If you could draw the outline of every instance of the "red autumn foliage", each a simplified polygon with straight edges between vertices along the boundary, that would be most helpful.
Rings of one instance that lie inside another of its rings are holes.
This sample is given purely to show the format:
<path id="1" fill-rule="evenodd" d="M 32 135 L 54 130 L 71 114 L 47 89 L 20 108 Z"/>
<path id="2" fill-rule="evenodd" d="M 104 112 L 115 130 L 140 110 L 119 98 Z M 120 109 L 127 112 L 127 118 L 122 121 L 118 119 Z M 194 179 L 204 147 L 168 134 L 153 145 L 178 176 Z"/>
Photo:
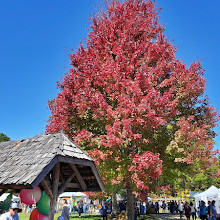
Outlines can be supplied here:
<path id="1" fill-rule="evenodd" d="M 81 45 L 78 50 L 69 55 L 72 67 L 59 84 L 61 91 L 53 102 L 48 103 L 52 116 L 46 130 L 50 132 L 64 131 L 69 137 L 85 148 L 100 166 L 100 171 L 107 182 L 118 184 L 119 182 L 124 184 L 131 183 L 136 190 L 143 189 L 147 190 L 152 183 L 162 174 L 162 160 L 171 154 L 176 156 L 176 162 L 191 163 L 197 158 L 208 162 L 213 154 L 213 138 L 215 134 L 213 130 L 218 119 L 218 115 L 209 103 L 207 98 L 203 99 L 206 84 L 201 63 L 196 61 L 188 67 L 175 57 L 176 49 L 164 35 L 164 27 L 158 23 L 157 10 L 152 1 L 137 0 L 121 2 L 113 1 L 107 6 L 107 11 L 93 17 L 92 21 L 91 30 L 86 41 L 86 45 Z M 108 178 L 110 168 L 112 169 L 110 182 Z"/>
<path id="2" fill-rule="evenodd" d="M 109 197 L 107 196 L 111 196 L 112 195 L 105 193 L 107 192 L 94 192 L 96 193 L 92 192 L 85 192 L 86 195 L 88 195 L 90 200 L 96 200 L 103 201 L 107 199 Z"/>

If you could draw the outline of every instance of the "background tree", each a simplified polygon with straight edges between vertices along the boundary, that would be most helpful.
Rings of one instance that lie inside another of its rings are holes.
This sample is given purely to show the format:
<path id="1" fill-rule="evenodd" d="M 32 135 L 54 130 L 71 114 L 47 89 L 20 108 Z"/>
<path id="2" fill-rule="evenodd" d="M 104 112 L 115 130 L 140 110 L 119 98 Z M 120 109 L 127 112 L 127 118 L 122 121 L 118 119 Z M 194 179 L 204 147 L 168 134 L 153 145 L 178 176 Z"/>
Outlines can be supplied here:
<path id="1" fill-rule="evenodd" d="M 99 200 L 100 202 L 103 201 L 107 200 L 110 195 L 109 195 L 105 192 L 85 192 L 86 195 L 88 195 L 90 200 Z"/>
<path id="2" fill-rule="evenodd" d="M 214 154 L 213 147 L 214 128 L 218 119 L 217 114 L 204 95 L 206 81 L 203 76 L 203 70 L 200 62 L 195 62 L 188 67 L 175 57 L 176 50 L 164 35 L 164 28 L 158 22 L 157 9 L 152 1 L 137 0 L 113 1 L 107 5 L 106 11 L 101 12 L 92 18 L 91 30 L 86 41 L 86 45 L 81 45 L 79 49 L 70 55 L 72 67 L 58 85 L 61 91 L 55 99 L 49 103 L 52 115 L 46 130 L 50 132 L 64 131 L 68 136 L 78 143 L 93 156 L 99 166 L 100 173 L 105 181 L 110 184 L 115 184 L 127 190 L 127 205 L 128 219 L 133 219 L 133 192 L 139 193 L 157 190 L 172 182 L 179 170 L 185 173 L 195 160 L 203 161 L 205 165 L 210 163 L 211 158 Z"/>
<path id="3" fill-rule="evenodd" d="M 0 142 L 10 141 L 10 138 L 6 135 L 2 133 L 0 133 Z"/>
<path id="4" fill-rule="evenodd" d="M 219 155 L 217 159 L 217 157 L 213 157 L 211 161 L 211 164 L 205 169 L 202 168 L 204 167 L 200 165 L 195 163 L 194 169 L 192 173 L 189 173 L 186 179 L 187 180 L 186 185 L 187 183 L 187 188 L 192 190 L 195 191 L 203 191 L 212 186 L 213 185 L 219 188 L 220 186 L 220 181 L 219 183 L 220 175 L 220 159 Z"/>

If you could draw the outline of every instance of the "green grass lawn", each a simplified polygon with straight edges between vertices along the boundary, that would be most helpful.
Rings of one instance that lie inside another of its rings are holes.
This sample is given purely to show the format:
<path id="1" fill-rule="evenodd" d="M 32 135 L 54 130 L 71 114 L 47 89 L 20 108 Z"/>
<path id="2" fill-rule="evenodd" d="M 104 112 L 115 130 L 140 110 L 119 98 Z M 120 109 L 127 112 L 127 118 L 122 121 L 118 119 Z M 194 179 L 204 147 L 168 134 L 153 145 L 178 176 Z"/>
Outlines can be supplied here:
<path id="1" fill-rule="evenodd" d="M 87 219 L 98 220 L 102 220 L 102 216 L 101 218 L 100 215 L 95 215 L 85 214 L 87 215 L 83 214 L 82 213 L 81 218 L 78 218 L 78 215 L 72 215 L 70 216 L 70 220 L 72 219 L 76 220 L 75 219 L 77 220 L 80 219 L 78 220 L 82 219 L 89 220 Z"/>
<path id="2" fill-rule="evenodd" d="M 151 215 L 144 215 L 140 217 L 139 216 L 138 220 L 157 220 L 159 219 Z"/>
<path id="3" fill-rule="evenodd" d="M 86 214 L 88 215 L 83 214 L 82 213 L 81 218 L 78 218 L 78 216 L 76 213 L 75 215 L 71 215 L 70 218 L 70 220 L 72 219 L 76 220 L 80 219 L 79 220 L 81 219 L 82 220 L 89 220 L 87 219 L 95 220 L 99 220 L 103 219 L 99 216 L 101 215 L 92 215 Z M 30 214 L 26 214 L 20 213 L 17 215 L 19 215 L 19 219 L 22 220 L 29 220 Z M 55 215 L 54 220 L 58 220 L 57 219 L 61 214 L 62 213 L 58 213 L 56 214 Z"/>
<path id="4" fill-rule="evenodd" d="M 89 220 L 87 219 L 96 220 L 101 220 L 103 219 L 99 216 L 101 215 L 94 215 L 86 214 L 88 215 L 82 214 L 80 219 L 79 217 L 78 219 L 78 215 L 76 214 L 70 216 L 70 220 Z M 157 218 L 153 216 L 149 215 L 144 215 L 137 219 L 142 220 L 157 220 Z M 29 220 L 29 218 L 30 214 L 26 214 L 21 213 L 17 214 L 19 215 L 19 219 L 22 220 Z M 54 220 L 58 220 L 57 219 L 60 215 L 62 213 L 57 213 L 54 218 Z"/>

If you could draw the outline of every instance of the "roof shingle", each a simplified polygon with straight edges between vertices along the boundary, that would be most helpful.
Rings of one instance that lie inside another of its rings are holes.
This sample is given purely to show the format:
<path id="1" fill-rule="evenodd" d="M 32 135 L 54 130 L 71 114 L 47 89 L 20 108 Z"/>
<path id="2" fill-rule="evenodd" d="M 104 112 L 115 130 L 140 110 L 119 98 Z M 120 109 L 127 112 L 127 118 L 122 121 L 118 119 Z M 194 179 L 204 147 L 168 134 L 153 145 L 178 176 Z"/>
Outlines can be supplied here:
<path id="1" fill-rule="evenodd" d="M 0 145 L 0 185 L 14 184 L 21 185 L 27 185 L 32 183 L 49 163 L 57 156 L 71 157 L 73 158 L 82 159 L 93 162 L 92 158 L 91 158 L 78 146 L 62 133 L 57 133 L 53 134 L 48 134 L 37 136 L 31 138 L 13 141 L 1 142 Z"/>

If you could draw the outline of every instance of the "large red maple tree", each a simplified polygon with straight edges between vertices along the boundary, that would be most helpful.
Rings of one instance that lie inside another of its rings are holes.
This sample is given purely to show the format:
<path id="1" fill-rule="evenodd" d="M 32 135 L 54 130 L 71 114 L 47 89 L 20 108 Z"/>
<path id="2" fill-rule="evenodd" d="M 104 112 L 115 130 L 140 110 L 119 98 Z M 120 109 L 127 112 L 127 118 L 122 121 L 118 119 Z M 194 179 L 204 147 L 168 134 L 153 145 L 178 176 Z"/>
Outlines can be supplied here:
<path id="1" fill-rule="evenodd" d="M 46 132 L 57 132 L 62 130 L 71 138 L 91 154 L 98 164 L 104 180 L 112 184 L 119 184 L 127 190 L 128 204 L 128 219 L 133 219 L 133 208 L 132 191 L 139 192 L 154 189 L 156 180 L 162 174 L 162 162 L 165 165 L 163 169 L 170 173 L 169 164 L 176 163 L 191 164 L 196 157 L 208 162 L 212 154 L 214 134 L 213 130 L 219 117 L 204 95 L 206 81 L 203 76 L 203 70 L 200 62 L 195 62 L 188 67 L 175 57 L 176 49 L 164 35 L 164 27 L 158 23 L 158 11 L 152 1 L 139 0 L 113 1 L 107 5 L 106 11 L 93 16 L 90 32 L 85 44 L 80 46 L 78 50 L 69 55 L 72 67 L 58 85 L 61 91 L 54 100 L 48 104 L 52 114 Z"/>

